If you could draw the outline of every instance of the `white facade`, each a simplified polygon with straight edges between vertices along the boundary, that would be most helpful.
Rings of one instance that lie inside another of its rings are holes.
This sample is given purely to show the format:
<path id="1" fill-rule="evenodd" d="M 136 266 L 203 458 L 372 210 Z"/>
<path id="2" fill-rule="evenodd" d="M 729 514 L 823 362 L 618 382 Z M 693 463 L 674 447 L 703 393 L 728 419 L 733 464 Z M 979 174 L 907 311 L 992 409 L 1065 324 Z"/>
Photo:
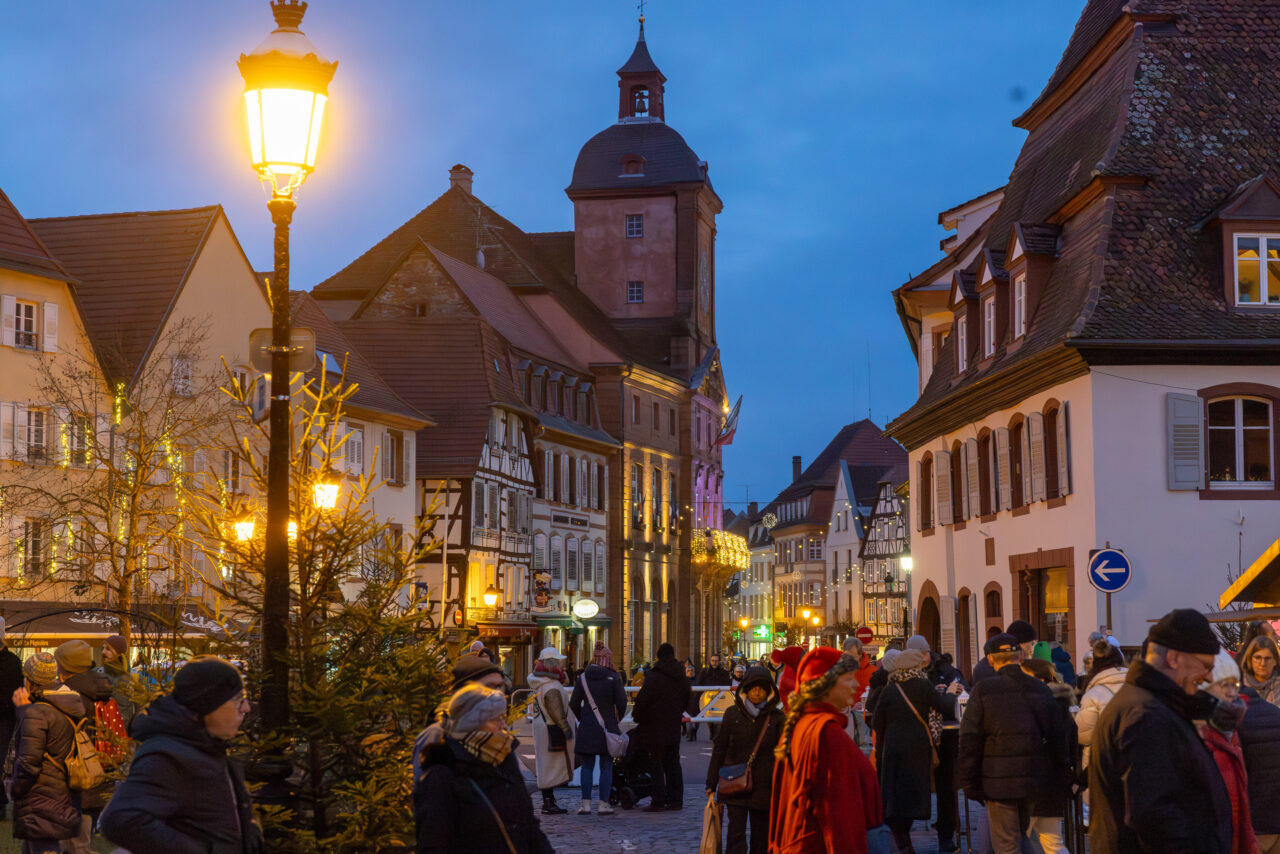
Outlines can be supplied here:
<path id="1" fill-rule="evenodd" d="M 862 572 L 859 557 L 862 540 L 862 529 L 856 497 L 852 495 L 852 489 L 846 464 L 837 481 L 826 541 L 827 577 L 827 592 L 824 624 L 828 626 L 840 623 L 861 624 L 863 620 Z"/>

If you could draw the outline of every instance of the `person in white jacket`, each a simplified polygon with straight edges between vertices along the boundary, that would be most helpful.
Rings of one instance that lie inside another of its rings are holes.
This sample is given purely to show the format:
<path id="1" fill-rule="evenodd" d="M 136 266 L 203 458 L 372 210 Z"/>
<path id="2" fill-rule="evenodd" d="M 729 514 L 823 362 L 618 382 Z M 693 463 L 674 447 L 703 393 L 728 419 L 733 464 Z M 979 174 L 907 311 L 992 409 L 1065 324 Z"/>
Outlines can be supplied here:
<path id="1" fill-rule="evenodd" d="M 574 746 L 577 722 L 568 706 L 567 698 L 563 690 L 564 682 L 561 656 L 554 647 L 547 647 L 541 652 L 537 665 L 527 681 L 533 691 L 538 713 L 533 722 L 533 730 L 537 784 L 543 799 L 542 810 L 544 814 L 563 814 L 566 810 L 558 806 L 554 798 L 554 788 L 565 784 L 572 778 L 574 767 Z"/>
<path id="2" fill-rule="evenodd" d="M 1102 711 L 1125 683 L 1128 669 L 1120 648 L 1103 638 L 1095 641 L 1092 647 L 1092 664 L 1086 690 L 1081 698 L 1075 720 L 1078 732 L 1078 741 L 1082 749 L 1081 770 L 1087 769 L 1090 758 L 1092 736 Z M 1086 789 L 1083 794 L 1086 819 L 1090 793 Z"/>

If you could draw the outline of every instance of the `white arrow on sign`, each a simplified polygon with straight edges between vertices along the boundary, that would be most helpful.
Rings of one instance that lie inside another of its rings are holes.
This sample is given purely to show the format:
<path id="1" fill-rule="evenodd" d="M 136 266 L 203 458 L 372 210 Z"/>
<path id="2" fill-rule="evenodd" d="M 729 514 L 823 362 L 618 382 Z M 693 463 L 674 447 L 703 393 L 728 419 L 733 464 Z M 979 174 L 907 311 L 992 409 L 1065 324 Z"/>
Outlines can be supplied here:
<path id="1" fill-rule="evenodd" d="M 1110 582 L 1113 575 L 1118 575 L 1122 576 L 1128 572 L 1128 569 L 1124 567 L 1110 567 L 1106 558 L 1103 563 L 1094 569 L 1095 574 L 1102 577 Z"/>

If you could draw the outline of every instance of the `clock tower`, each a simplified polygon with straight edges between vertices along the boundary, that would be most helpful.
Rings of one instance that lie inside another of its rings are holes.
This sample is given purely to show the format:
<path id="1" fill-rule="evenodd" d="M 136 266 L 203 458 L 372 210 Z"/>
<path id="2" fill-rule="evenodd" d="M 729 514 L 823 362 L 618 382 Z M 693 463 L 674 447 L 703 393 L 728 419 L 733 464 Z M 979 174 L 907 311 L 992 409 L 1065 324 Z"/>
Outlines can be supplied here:
<path id="1" fill-rule="evenodd" d="M 681 376 L 695 369 L 715 343 L 715 217 L 723 207 L 710 182 L 707 165 L 665 121 L 665 78 L 649 54 L 642 17 L 637 42 L 629 60 L 618 70 L 619 108 L 618 121 L 591 138 L 580 150 L 567 194 L 574 204 L 576 286 L 612 319 L 617 328 L 667 371 Z"/>

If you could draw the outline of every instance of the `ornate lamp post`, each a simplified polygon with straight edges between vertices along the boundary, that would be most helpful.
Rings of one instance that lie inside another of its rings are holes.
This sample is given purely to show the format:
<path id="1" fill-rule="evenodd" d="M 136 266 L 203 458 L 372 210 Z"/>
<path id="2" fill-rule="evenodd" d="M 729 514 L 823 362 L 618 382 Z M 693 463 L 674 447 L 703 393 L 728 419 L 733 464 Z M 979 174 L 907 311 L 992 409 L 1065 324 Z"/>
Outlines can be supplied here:
<path id="1" fill-rule="evenodd" d="M 266 677 L 261 694 L 261 714 L 266 729 L 278 729 L 287 722 L 289 712 L 288 671 L 289 552 L 290 374 L 289 227 L 296 204 L 293 196 L 314 167 L 329 82 L 338 64 L 324 59 L 298 28 L 308 4 L 297 0 L 272 0 L 270 5 L 278 27 L 248 55 L 241 54 L 238 65 L 246 84 L 245 95 L 252 166 L 272 194 L 268 206 L 275 227 L 274 270 L 269 287 L 272 315 L 270 429 L 265 543 L 262 640 Z"/>

